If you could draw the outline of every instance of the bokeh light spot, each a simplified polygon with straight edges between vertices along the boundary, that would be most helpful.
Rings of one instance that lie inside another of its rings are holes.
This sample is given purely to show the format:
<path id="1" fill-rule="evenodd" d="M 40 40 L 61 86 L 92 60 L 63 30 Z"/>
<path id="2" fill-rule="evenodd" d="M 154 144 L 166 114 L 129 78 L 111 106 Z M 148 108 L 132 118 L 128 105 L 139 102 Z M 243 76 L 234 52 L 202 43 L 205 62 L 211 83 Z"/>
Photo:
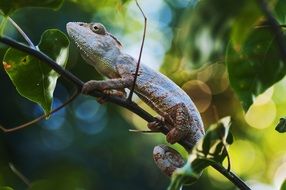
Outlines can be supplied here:
<path id="1" fill-rule="evenodd" d="M 201 113 L 207 110 L 211 103 L 212 97 L 212 93 L 208 85 L 207 86 L 204 82 L 197 80 L 193 80 L 186 82 L 182 87 L 182 89 L 191 97 L 198 109 L 200 113 Z"/>
<path id="2" fill-rule="evenodd" d="M 90 135 L 94 135 L 99 133 L 106 127 L 108 122 L 106 117 L 102 117 L 100 118 L 96 118 L 93 120 L 88 120 L 87 122 L 81 121 L 83 122 L 77 122 L 77 125 L 76 125 L 80 131 L 86 134 Z"/>
<path id="3" fill-rule="evenodd" d="M 93 135 L 98 133 L 100 132 L 106 127 L 107 123 L 106 108 L 105 106 L 101 106 L 95 99 L 89 97 L 85 97 L 83 96 L 79 98 L 73 103 L 74 110 L 74 114 L 76 118 L 76 127 L 82 132 L 89 135 Z"/>
<path id="4" fill-rule="evenodd" d="M 231 164 L 232 170 L 236 171 L 236 173 L 240 175 L 253 172 L 257 175 L 262 175 L 264 174 L 263 170 L 266 166 L 265 163 L 265 159 L 260 149 L 254 144 L 248 141 L 242 140 L 236 140 L 229 148 L 229 154 L 231 158 Z M 224 165 L 227 164 L 225 159 Z"/>
<path id="5" fill-rule="evenodd" d="M 198 72 L 197 79 L 206 83 L 210 88 L 212 92 L 212 94 L 218 94 L 223 92 L 228 88 L 229 84 L 228 76 L 226 66 L 223 64 L 219 63 L 215 63 L 208 66 L 204 69 L 202 71 Z"/>
<path id="6" fill-rule="evenodd" d="M 41 134 L 42 140 L 42 141 L 47 148 L 54 150 L 62 150 L 66 148 L 73 142 L 74 136 L 74 132 L 71 126 L 67 123 L 65 123 L 62 127 L 55 130 L 43 130 Z"/>
<path id="7" fill-rule="evenodd" d="M 279 164 L 279 167 L 277 169 L 273 178 L 274 180 L 274 184 L 276 188 L 276 189 L 280 189 L 280 188 L 282 184 L 286 178 L 286 163 L 284 159 L 284 163 Z"/>
<path id="8" fill-rule="evenodd" d="M 88 100 L 84 100 L 77 105 L 75 111 L 75 115 L 78 119 L 85 120 L 90 120 L 96 117 L 96 116 L 99 111 L 100 106 L 99 103 L 96 102 L 96 100 L 86 99 Z"/>
<path id="9" fill-rule="evenodd" d="M 263 93 L 255 98 L 254 103 L 256 105 L 264 104 L 271 100 L 274 90 L 274 88 L 272 87 L 268 89 Z"/>
<path id="10" fill-rule="evenodd" d="M 210 32 L 208 28 L 204 28 L 197 34 L 195 44 L 200 51 L 203 52 L 202 56 L 203 56 L 202 60 L 207 60 L 207 59 L 211 54 L 213 49 L 214 43 L 212 38 L 211 37 Z"/>
<path id="11" fill-rule="evenodd" d="M 248 124 L 253 127 L 259 129 L 263 129 L 270 126 L 274 121 L 276 117 L 276 113 L 277 111 L 276 106 L 272 99 L 271 98 L 273 90 L 270 89 L 258 97 L 257 97 L 255 101 L 251 106 L 245 115 L 245 119 Z"/>

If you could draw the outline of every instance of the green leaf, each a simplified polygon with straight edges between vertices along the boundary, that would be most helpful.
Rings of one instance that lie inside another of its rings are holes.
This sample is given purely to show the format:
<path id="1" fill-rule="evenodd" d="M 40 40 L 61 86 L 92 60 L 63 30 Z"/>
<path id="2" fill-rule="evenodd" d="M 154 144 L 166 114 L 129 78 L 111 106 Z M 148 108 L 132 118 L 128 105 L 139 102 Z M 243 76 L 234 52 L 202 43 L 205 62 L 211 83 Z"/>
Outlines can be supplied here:
<path id="1" fill-rule="evenodd" d="M 199 141 L 193 149 L 185 166 L 176 170 L 175 171 L 172 176 L 170 186 L 169 184 L 168 190 L 181 190 L 182 186 L 187 184 L 191 184 L 197 181 L 201 174 L 204 169 L 209 166 L 211 162 L 217 162 L 221 164 L 227 155 L 227 151 L 226 146 L 231 144 L 233 141 L 233 137 L 229 132 L 230 120 L 229 116 L 225 118 L 221 119 L 218 123 L 211 126 L 202 140 Z"/>
<path id="2" fill-rule="evenodd" d="M 5 187 L 0 187 L 0 190 L 14 190 L 10 187 L 4 186 Z"/>
<path id="3" fill-rule="evenodd" d="M 286 66 L 283 62 L 281 58 L 279 49 L 273 33 L 270 28 L 266 27 L 254 29 L 245 41 L 245 42 L 239 50 L 234 48 L 229 44 L 227 52 L 226 61 L 228 69 L 230 83 L 232 87 L 240 99 L 242 103 L 244 109 L 247 110 L 253 102 L 253 99 L 275 83 L 281 79 L 282 79 L 286 72 Z"/>
<path id="4" fill-rule="evenodd" d="M 204 168 L 205 169 L 208 165 L 209 167 L 209 163 L 207 160 L 201 159 L 195 159 L 191 161 L 189 160 L 184 167 L 178 169 L 173 173 L 170 184 L 168 187 L 168 190 L 178 190 L 182 189 L 182 186 L 185 185 L 189 185 L 196 182 L 199 178 Z"/>
<path id="5" fill-rule="evenodd" d="M 227 152 L 226 147 L 227 146 L 233 143 L 233 138 L 231 134 L 230 132 L 229 134 L 229 128 L 230 124 L 229 117 L 226 117 L 219 121 L 217 124 L 211 125 L 204 138 L 202 142 L 201 143 L 201 151 L 200 148 L 197 148 L 195 153 L 199 155 L 201 155 L 202 152 L 204 157 L 213 160 L 217 162 L 222 163 L 226 156 L 227 156 Z"/>
<path id="6" fill-rule="evenodd" d="M 278 0 L 278 1 L 275 7 L 274 12 L 275 10 L 275 15 L 280 24 L 285 24 L 286 22 L 286 0 Z"/>
<path id="7" fill-rule="evenodd" d="M 286 181 L 285 179 L 281 186 L 280 190 L 286 190 Z"/>
<path id="8" fill-rule="evenodd" d="M 282 133 L 286 132 L 286 118 L 280 118 L 280 120 L 278 124 L 275 129 L 277 131 L 280 133 Z"/>
<path id="9" fill-rule="evenodd" d="M 42 7 L 56 9 L 60 8 L 64 1 L 65 0 L 1 0 L 0 3 L 0 10 L 6 15 L 8 15 L 15 11 L 15 10 L 26 7 Z"/>
<path id="10" fill-rule="evenodd" d="M 32 56 L 11 48 L 7 50 L 4 56 L 3 62 L 5 70 L 9 76 L 17 90 L 22 96 L 40 105 L 43 109 L 45 113 L 49 113 L 51 109 L 53 93 L 55 88 L 57 79 L 59 75 L 43 62 Z M 46 54 L 58 63 L 60 66 L 65 67 L 68 56 L 69 45 L 69 41 L 65 34 L 58 30 L 54 29 L 51 29 L 44 32 L 41 38 L 41 40 L 37 48 Z"/>

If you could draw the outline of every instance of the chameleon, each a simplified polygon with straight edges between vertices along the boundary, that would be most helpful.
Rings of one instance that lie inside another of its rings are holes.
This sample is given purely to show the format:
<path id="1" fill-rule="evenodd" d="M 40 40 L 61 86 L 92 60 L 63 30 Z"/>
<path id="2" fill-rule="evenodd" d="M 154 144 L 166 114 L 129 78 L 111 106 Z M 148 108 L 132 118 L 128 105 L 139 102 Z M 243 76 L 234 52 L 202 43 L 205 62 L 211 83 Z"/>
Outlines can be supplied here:
<path id="1" fill-rule="evenodd" d="M 105 80 L 91 80 L 85 83 L 82 90 L 83 93 L 88 93 L 94 90 L 98 90 L 110 94 L 126 97 L 125 88 L 130 89 L 133 83 L 135 70 L 137 65 L 137 60 L 124 52 L 121 44 L 117 38 L 107 31 L 103 24 L 99 23 L 69 22 L 66 26 L 68 35 L 77 47 L 81 55 L 86 62 L 91 65 L 101 74 L 108 78 Z M 148 123 L 149 130 L 156 130 L 158 125 L 162 120 L 169 130 L 166 136 L 167 143 L 173 144 L 181 140 L 188 139 L 193 147 L 205 134 L 204 127 L 201 117 L 195 105 L 191 99 L 180 87 L 167 77 L 161 73 L 143 64 L 140 66 L 134 91 L 137 96 L 159 114 L 158 121 Z M 154 148 L 153 155 L 155 161 L 159 168 L 165 173 L 170 176 L 177 167 L 181 167 L 184 163 L 179 155 L 170 157 L 179 159 L 179 164 L 173 166 L 165 162 L 170 152 L 175 155 L 179 153 L 165 145 L 161 145 Z"/>

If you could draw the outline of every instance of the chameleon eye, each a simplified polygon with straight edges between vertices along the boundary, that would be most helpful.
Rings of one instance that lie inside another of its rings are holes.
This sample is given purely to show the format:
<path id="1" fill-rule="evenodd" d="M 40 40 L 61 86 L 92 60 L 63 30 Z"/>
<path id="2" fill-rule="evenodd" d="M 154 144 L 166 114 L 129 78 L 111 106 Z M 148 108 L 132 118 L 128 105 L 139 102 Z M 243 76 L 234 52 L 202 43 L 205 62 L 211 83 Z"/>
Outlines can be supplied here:
<path id="1" fill-rule="evenodd" d="M 97 24 L 93 24 L 91 27 L 91 30 L 95 33 L 99 34 L 104 35 L 106 34 L 106 30 L 104 26 L 98 23 L 95 23 Z"/>

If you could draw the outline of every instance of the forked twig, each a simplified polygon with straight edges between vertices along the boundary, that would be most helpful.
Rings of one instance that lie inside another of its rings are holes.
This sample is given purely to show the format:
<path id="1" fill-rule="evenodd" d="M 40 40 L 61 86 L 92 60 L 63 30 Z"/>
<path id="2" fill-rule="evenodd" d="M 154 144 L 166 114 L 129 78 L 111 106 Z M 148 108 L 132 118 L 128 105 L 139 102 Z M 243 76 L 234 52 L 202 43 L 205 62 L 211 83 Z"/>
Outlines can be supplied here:
<path id="1" fill-rule="evenodd" d="M 135 87 L 138 74 L 139 71 L 141 58 L 144 44 L 145 40 L 146 32 L 147 22 L 147 18 L 144 13 L 142 9 L 138 3 L 137 0 L 134 1 L 136 1 L 136 5 L 137 5 L 144 18 L 144 28 L 142 42 L 141 44 L 139 56 L 137 64 L 136 69 L 134 76 L 134 80 L 132 86 L 130 90 L 129 96 L 128 96 L 127 100 L 132 101 L 132 97 L 134 92 Z"/>

